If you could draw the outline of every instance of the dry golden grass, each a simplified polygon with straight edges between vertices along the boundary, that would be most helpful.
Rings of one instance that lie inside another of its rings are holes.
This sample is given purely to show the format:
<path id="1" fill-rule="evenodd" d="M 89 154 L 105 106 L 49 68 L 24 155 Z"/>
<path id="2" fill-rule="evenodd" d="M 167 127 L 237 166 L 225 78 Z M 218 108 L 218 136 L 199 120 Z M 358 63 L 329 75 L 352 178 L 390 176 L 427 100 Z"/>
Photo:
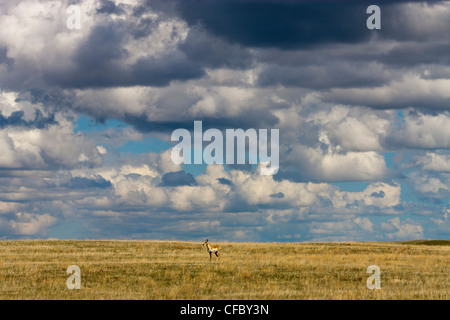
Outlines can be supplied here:
<path id="1" fill-rule="evenodd" d="M 450 269 L 450 247 L 447 242 L 430 245 L 411 243 L 364 242 L 346 243 L 214 243 L 221 246 L 222 257 L 209 261 L 209 256 L 201 243 L 152 241 L 68 241 L 50 240 L 46 241 L 0 241 L 0 299 L 219 299 L 423 299 L 450 299 L 449 273 Z M 81 269 L 81 290 L 69 290 L 66 286 L 67 275 L 66 270 L 69 265 L 78 265 Z M 378 265 L 381 270 L 381 290 L 369 290 L 365 283 L 369 276 L 366 272 L 368 265 Z"/>

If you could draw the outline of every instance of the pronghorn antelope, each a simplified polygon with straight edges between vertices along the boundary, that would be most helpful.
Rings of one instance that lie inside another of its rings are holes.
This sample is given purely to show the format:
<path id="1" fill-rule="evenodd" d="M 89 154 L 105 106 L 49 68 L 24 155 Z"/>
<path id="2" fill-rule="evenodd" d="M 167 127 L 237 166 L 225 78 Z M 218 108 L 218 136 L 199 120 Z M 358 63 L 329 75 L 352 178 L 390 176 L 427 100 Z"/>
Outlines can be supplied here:
<path id="1" fill-rule="evenodd" d="M 207 250 L 210 256 L 210 262 L 212 257 L 213 252 L 218 258 L 220 255 L 220 247 L 218 246 L 211 246 L 207 238 L 203 244 L 203 246 L 206 245 Z"/>

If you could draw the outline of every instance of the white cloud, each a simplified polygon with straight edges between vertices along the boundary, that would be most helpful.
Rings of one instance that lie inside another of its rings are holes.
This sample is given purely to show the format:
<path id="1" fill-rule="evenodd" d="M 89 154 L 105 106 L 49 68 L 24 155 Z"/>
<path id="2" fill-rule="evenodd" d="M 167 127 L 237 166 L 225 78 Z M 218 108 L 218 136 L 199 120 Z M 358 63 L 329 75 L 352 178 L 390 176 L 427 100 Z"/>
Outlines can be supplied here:
<path id="1" fill-rule="evenodd" d="M 391 219 L 387 222 L 383 222 L 381 225 L 382 229 L 387 230 L 387 237 L 390 239 L 415 240 L 413 239 L 423 239 L 423 234 L 424 230 L 422 226 L 416 222 L 411 221 L 411 222 L 407 220 L 403 222 L 400 221 L 400 218 L 396 217 L 396 218 Z"/>
<path id="2" fill-rule="evenodd" d="M 0 166 L 4 168 L 17 169 L 52 169 L 59 166 L 68 167 L 75 167 L 81 165 L 98 165 L 102 163 L 102 159 L 101 154 L 92 141 L 86 140 L 82 133 L 76 134 L 73 131 L 73 124 L 67 121 L 60 120 L 58 124 L 50 125 L 46 128 L 40 129 L 35 129 L 17 126 L 8 128 L 0 129 L 0 146 L 2 146 L 2 154 L 0 157 Z"/>
<path id="3" fill-rule="evenodd" d="M 371 151 L 363 152 L 338 152 L 330 148 L 326 151 L 321 148 L 314 148 L 298 145 L 293 147 L 293 151 L 286 157 L 285 162 L 294 168 L 299 166 L 307 179 L 317 179 L 325 181 L 361 180 L 366 181 L 381 179 L 385 176 L 386 170 L 386 164 L 383 156 L 376 152 Z"/>
<path id="4" fill-rule="evenodd" d="M 397 183 L 392 184 L 382 183 L 373 183 L 366 187 L 364 191 L 361 193 L 362 199 L 366 205 L 373 205 L 382 208 L 388 207 L 392 207 L 400 204 L 401 186 Z"/>
<path id="5" fill-rule="evenodd" d="M 443 198 L 447 197 L 450 193 L 450 177 L 448 176 L 437 177 L 431 176 L 425 173 L 420 173 L 415 171 L 407 175 L 409 182 L 413 187 L 415 191 L 424 196 L 434 198 Z M 444 182 L 440 180 L 443 178 Z"/>
<path id="6" fill-rule="evenodd" d="M 54 217 L 48 214 L 37 215 L 24 212 L 19 212 L 15 214 L 14 219 L 8 220 L 0 218 L 0 228 L 4 229 L 3 233 L 9 235 L 31 236 L 35 236 L 44 235 L 48 232 L 49 227 L 56 223 L 57 219 Z"/>
<path id="7" fill-rule="evenodd" d="M 422 166 L 422 169 L 427 170 L 441 172 L 450 172 L 450 156 L 449 154 L 445 154 L 433 152 L 427 152 L 426 155 L 418 157 L 416 164 L 417 162 L 417 164 Z"/>
<path id="8" fill-rule="evenodd" d="M 397 127 L 393 126 L 388 139 L 395 144 L 412 148 L 450 148 L 450 114 L 447 112 L 440 113 L 436 115 L 417 113 L 413 112 L 411 113 L 407 113 L 404 117 L 402 125 Z"/>
<path id="9" fill-rule="evenodd" d="M 400 81 L 394 81 L 381 87 L 340 89 L 332 89 L 327 93 L 321 95 L 323 100 L 329 102 L 331 101 L 349 105 L 366 106 L 383 109 L 394 108 L 398 109 L 411 107 L 435 109 L 436 110 L 447 110 L 450 99 L 450 93 L 448 89 L 450 85 L 450 79 L 423 79 L 417 74 L 412 73 L 407 75 Z"/>
<path id="10" fill-rule="evenodd" d="M 1 214 L 14 213 L 21 209 L 20 208 L 24 206 L 23 204 L 15 202 L 10 202 L 0 201 L 0 216 Z"/>
<path id="11" fill-rule="evenodd" d="M 69 1 L 21 1 L 9 2 L 7 6 L 2 6 L 0 25 L 0 46 L 8 47 L 8 57 L 14 60 L 15 69 L 11 72 L 4 70 L 0 74 L 0 78 L 7 81 L 2 83 L 8 87 L 15 86 L 21 87 L 30 85 L 38 87 L 42 85 L 42 76 L 46 72 L 70 65 L 70 58 L 83 38 L 89 33 L 93 23 L 92 16 L 95 1 L 86 0 L 79 4 L 82 11 L 82 28 L 78 30 L 71 30 L 66 27 L 66 20 L 68 16 L 66 9 L 69 5 Z"/>
<path id="12" fill-rule="evenodd" d="M 362 218 L 358 218 L 354 219 L 354 222 L 361 226 L 363 229 L 369 232 L 373 232 L 373 225 L 369 218 L 364 217 Z"/>

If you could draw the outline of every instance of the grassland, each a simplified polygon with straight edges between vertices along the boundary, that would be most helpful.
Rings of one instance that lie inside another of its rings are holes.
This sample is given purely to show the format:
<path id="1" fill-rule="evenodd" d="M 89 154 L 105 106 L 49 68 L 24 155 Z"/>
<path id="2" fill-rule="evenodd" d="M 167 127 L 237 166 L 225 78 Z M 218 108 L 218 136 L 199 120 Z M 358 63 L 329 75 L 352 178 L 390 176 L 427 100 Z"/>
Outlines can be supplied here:
<path id="1" fill-rule="evenodd" d="M 209 261 L 209 255 L 200 243 L 188 242 L 138 241 L 71 241 L 46 240 L 42 241 L 0 241 L 0 299 L 240 299 L 444 299 L 450 299 L 450 241 L 435 243 L 419 242 L 389 243 L 385 242 L 337 243 L 220 243 L 222 256 Z M 65 282 L 69 276 L 66 272 L 68 265 L 78 265 L 81 269 L 81 290 L 68 290 Z M 369 276 L 366 272 L 368 265 L 378 265 L 381 270 L 381 290 L 369 290 L 365 283 Z"/>

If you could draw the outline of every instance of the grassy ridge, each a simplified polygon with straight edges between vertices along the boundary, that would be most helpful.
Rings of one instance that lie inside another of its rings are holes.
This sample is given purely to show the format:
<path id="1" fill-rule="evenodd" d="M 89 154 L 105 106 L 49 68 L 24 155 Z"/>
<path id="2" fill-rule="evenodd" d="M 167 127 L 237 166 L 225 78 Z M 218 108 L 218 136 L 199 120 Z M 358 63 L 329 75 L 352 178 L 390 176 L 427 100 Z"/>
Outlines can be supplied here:
<path id="1" fill-rule="evenodd" d="M 413 240 L 409 241 L 406 241 L 398 242 L 403 244 L 420 245 L 425 245 L 436 246 L 434 245 L 443 246 L 450 246 L 450 240 Z"/>
<path id="2" fill-rule="evenodd" d="M 214 258 L 210 263 L 209 256 L 201 243 L 152 241 L 69 241 L 50 240 L 46 241 L 0 241 L 0 299 L 7 299 L 450 299 L 450 293 L 450 247 L 446 245 L 429 245 L 405 243 L 356 242 L 352 243 L 220 243 L 222 255 L 220 259 Z M 66 286 L 67 275 L 66 270 L 69 265 L 78 265 L 81 269 L 81 290 L 69 290 Z M 369 265 L 378 265 L 381 270 L 381 290 L 369 290 L 365 283 L 370 275 L 365 272 Z"/>

